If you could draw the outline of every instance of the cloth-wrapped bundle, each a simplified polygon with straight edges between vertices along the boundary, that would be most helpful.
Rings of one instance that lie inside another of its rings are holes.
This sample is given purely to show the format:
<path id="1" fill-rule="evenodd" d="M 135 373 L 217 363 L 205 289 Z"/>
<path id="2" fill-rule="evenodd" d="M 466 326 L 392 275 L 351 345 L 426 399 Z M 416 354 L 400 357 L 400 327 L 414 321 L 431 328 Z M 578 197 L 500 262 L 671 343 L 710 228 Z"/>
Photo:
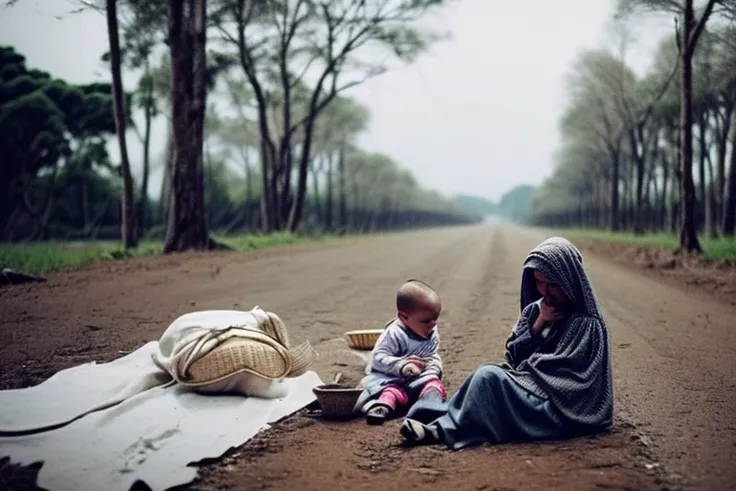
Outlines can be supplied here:
<path id="1" fill-rule="evenodd" d="M 282 380 L 302 375 L 318 355 L 308 341 L 290 348 L 288 334 L 280 317 L 257 306 L 250 311 L 216 310 L 193 312 L 177 318 L 165 331 L 159 341 L 159 352 L 152 355 L 154 363 L 161 369 L 166 371 L 179 383 L 205 393 L 235 392 L 250 396 L 269 398 L 284 397 L 287 385 Z"/>

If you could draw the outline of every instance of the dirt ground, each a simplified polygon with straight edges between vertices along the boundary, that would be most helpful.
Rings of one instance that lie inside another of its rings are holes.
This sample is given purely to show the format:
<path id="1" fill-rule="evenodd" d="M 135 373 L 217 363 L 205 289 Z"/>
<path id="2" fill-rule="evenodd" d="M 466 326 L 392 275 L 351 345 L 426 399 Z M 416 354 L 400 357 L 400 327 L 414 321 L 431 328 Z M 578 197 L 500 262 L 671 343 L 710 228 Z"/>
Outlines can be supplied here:
<path id="1" fill-rule="evenodd" d="M 664 256 L 652 259 L 633 249 L 581 242 L 585 262 L 611 330 L 615 386 L 615 423 L 611 433 L 561 442 L 488 445 L 454 452 L 438 446 L 403 449 L 396 420 L 379 427 L 367 427 L 363 421 L 329 422 L 298 413 L 214 462 L 201 463 L 200 478 L 185 488 L 206 491 L 225 489 L 384 490 L 424 489 L 487 490 L 694 489 L 713 490 L 736 489 L 736 275 L 733 268 L 691 264 L 670 266 Z M 543 232 L 512 226 L 481 226 L 423 231 L 243 253 L 187 254 L 94 265 L 77 272 L 49 275 L 47 283 L 0 288 L 0 390 L 35 385 L 59 370 L 92 360 L 109 361 L 160 336 L 173 318 L 196 309 L 262 307 L 280 314 L 296 343 L 308 339 L 322 355 L 316 369 L 324 381 L 340 370 L 350 381 L 359 378 L 357 364 L 346 356 L 340 338 L 345 330 L 381 327 L 393 315 L 395 287 L 408 276 L 426 279 L 440 291 L 444 305 L 440 328 L 448 389 L 451 393 L 478 363 L 501 360 L 504 342 L 518 313 L 520 269 L 526 253 L 545 237 Z"/>

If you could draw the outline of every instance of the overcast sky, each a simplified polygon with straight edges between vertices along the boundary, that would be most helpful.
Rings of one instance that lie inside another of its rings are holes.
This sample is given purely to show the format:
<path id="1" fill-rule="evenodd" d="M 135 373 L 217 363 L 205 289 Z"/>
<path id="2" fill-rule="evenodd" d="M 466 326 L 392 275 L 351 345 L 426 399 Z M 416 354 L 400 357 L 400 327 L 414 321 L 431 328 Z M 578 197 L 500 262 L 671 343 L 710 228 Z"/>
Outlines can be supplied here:
<path id="1" fill-rule="evenodd" d="M 411 67 L 390 72 L 347 93 L 365 103 L 371 109 L 371 125 L 359 141 L 364 149 L 388 154 L 403 167 L 411 170 L 422 185 L 449 195 L 462 192 L 495 199 L 517 184 L 538 184 L 551 172 L 555 150 L 559 144 L 558 122 L 566 103 L 564 77 L 580 50 L 614 44 L 607 28 L 615 0 L 458 0 L 442 17 L 442 28 L 452 33 L 452 39 L 438 44 Z M 108 69 L 98 60 L 108 46 L 105 17 L 96 12 L 69 15 L 73 0 L 20 0 L 12 10 L 0 6 L 0 44 L 13 46 L 27 58 L 27 64 L 73 83 L 110 79 Z M 670 26 L 659 21 L 628 50 L 626 59 L 640 72 L 646 67 L 655 41 Z M 165 144 L 165 125 L 160 121 L 154 133 L 153 156 L 160 156 Z M 134 137 L 129 138 L 134 169 L 140 167 L 141 146 Z M 133 89 L 134 78 L 128 78 L 127 89 Z"/>

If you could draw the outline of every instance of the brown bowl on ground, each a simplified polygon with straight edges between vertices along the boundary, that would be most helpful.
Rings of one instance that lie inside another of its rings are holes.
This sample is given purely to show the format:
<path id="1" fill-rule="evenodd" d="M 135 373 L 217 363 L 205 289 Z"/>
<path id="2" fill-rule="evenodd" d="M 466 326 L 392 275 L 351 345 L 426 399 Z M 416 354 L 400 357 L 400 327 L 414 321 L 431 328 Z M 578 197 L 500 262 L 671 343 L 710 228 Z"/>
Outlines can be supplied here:
<path id="1" fill-rule="evenodd" d="M 354 408 L 362 389 L 347 386 L 338 384 L 323 384 L 312 389 L 322 410 L 322 416 L 334 419 L 346 419 L 354 416 Z"/>

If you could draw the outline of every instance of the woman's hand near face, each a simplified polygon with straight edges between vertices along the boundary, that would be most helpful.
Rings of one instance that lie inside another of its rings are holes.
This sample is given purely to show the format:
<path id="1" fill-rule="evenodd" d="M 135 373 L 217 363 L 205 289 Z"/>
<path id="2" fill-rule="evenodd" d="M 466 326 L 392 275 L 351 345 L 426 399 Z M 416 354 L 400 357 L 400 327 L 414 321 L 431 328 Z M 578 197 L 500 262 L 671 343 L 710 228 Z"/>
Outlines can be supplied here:
<path id="1" fill-rule="evenodd" d="M 562 319 L 564 315 L 564 311 L 560 310 L 553 306 L 548 304 L 543 300 L 540 304 L 540 311 L 532 328 L 532 334 L 537 335 L 547 326 L 558 320 Z"/>

